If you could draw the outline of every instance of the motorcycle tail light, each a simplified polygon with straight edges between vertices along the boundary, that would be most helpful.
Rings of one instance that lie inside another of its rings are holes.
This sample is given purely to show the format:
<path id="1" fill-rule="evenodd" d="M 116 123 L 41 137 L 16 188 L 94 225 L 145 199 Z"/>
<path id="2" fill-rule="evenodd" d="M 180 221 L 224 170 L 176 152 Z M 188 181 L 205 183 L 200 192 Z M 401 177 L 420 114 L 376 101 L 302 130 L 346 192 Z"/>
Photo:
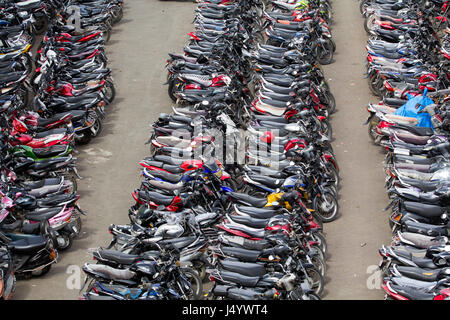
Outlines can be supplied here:
<path id="1" fill-rule="evenodd" d="M 390 85 L 388 81 L 385 81 L 384 85 L 386 89 L 393 92 L 394 91 L 395 91 L 393 87 Z"/>
<path id="2" fill-rule="evenodd" d="M 56 253 L 52 248 L 51 251 L 49 255 L 50 260 L 55 260 L 56 258 Z"/>

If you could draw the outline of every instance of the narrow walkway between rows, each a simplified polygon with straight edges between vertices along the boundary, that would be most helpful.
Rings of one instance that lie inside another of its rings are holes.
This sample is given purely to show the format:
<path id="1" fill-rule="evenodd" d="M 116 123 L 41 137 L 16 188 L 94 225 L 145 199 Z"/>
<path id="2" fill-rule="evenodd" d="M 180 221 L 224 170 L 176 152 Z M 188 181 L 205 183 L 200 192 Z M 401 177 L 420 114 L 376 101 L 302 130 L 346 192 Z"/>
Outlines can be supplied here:
<path id="1" fill-rule="evenodd" d="M 368 116 L 365 106 L 370 102 L 378 102 L 377 98 L 371 95 L 365 76 L 365 45 L 368 38 L 363 26 L 363 19 L 359 12 L 358 1 L 352 0 L 333 1 L 333 13 L 332 34 L 337 47 L 334 63 L 323 68 L 337 103 L 337 111 L 331 120 L 335 139 L 333 145 L 340 168 L 341 181 L 340 200 L 340 218 L 324 227 L 328 244 L 329 256 L 324 299 L 383 299 L 383 291 L 372 287 L 378 285 L 373 279 L 375 269 L 379 261 L 378 248 L 383 244 L 390 243 L 391 235 L 388 223 L 388 214 L 382 211 L 388 202 L 384 189 L 384 175 L 382 169 L 383 154 L 380 149 L 374 148 L 367 133 L 367 126 L 362 125 Z"/>

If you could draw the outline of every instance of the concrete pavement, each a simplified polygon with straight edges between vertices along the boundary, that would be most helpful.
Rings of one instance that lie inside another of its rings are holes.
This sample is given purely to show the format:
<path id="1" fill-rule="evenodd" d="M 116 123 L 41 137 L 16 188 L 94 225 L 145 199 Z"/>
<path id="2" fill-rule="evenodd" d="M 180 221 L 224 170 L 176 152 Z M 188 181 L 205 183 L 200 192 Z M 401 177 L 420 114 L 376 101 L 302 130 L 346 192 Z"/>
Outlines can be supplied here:
<path id="1" fill-rule="evenodd" d="M 327 279 L 323 299 L 382 299 L 384 294 L 380 289 L 368 289 L 375 284 L 373 270 L 380 260 L 377 249 L 383 244 L 390 244 L 391 232 L 389 228 L 387 212 L 382 211 L 388 202 L 384 187 L 384 177 L 382 163 L 385 155 L 380 148 L 374 147 L 367 133 L 367 126 L 362 126 L 368 115 L 365 106 L 370 102 L 378 103 L 379 99 L 371 94 L 367 81 L 364 77 L 367 35 L 363 27 L 363 19 L 359 12 L 358 1 L 352 0 L 333 1 L 333 13 L 332 34 L 337 46 L 334 63 L 323 67 L 324 71 L 336 100 L 337 111 L 333 116 L 331 122 L 335 139 L 333 146 L 340 167 L 341 185 L 339 204 L 341 216 L 335 221 L 324 226 L 330 255 L 328 260 Z"/>

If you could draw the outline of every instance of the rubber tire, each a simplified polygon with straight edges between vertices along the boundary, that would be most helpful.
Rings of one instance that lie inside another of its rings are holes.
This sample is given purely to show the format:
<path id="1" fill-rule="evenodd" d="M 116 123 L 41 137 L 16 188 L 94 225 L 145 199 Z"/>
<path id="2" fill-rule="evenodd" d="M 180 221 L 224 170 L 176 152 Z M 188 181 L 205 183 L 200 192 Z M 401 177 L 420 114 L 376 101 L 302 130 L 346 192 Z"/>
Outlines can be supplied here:
<path id="1" fill-rule="evenodd" d="M 321 250 L 324 255 L 324 256 L 326 260 L 327 250 L 327 244 L 325 236 L 321 233 L 320 232 L 316 232 L 312 235 L 318 239 L 313 239 L 313 241 L 315 241 L 320 240 L 318 241 L 320 244 L 318 246 Z"/>
<path id="2" fill-rule="evenodd" d="M 98 136 L 102 131 L 103 130 L 103 126 L 102 121 L 98 118 L 97 117 L 95 124 L 92 126 L 96 126 L 97 128 L 95 135 L 91 130 L 90 132 L 93 138 Z"/>
<path id="3" fill-rule="evenodd" d="M 50 264 L 48 265 L 39 271 L 38 273 L 30 272 L 32 276 L 36 277 L 40 277 L 43 276 L 49 272 L 53 264 Z"/>
<path id="4" fill-rule="evenodd" d="M 184 274 L 186 278 L 195 280 L 195 281 L 197 285 L 197 290 L 195 290 L 189 300 L 200 300 L 201 297 L 203 292 L 203 285 L 202 280 L 196 271 L 193 270 L 189 268 L 181 268 L 182 273 Z"/>
<path id="5" fill-rule="evenodd" d="M 106 80 L 105 85 L 105 87 L 109 87 L 108 88 L 111 92 L 111 93 L 108 98 L 105 94 L 105 102 L 107 105 L 111 104 L 114 100 L 116 96 L 116 92 L 114 84 L 111 80 Z"/>
<path id="6" fill-rule="evenodd" d="M 367 0 L 360 0 L 359 9 L 361 14 L 365 13 L 364 12 L 363 10 L 365 3 L 366 5 Z"/>
<path id="7" fill-rule="evenodd" d="M 85 134 L 84 132 L 83 134 L 83 138 L 76 140 L 76 144 L 79 145 L 85 145 L 89 143 L 92 139 L 93 138 L 91 132 L 91 131 L 86 130 Z"/>
<path id="8" fill-rule="evenodd" d="M 327 102 L 328 101 L 327 105 L 327 109 L 329 113 L 330 114 L 331 114 L 335 113 L 336 109 L 336 101 L 334 95 L 329 91 L 325 93 L 326 97 Z"/>
<path id="9" fill-rule="evenodd" d="M 332 140 L 333 136 L 332 126 L 331 125 L 327 119 L 323 119 L 320 123 L 321 123 L 321 129 L 323 133 L 327 136 L 329 140 Z"/>
<path id="10" fill-rule="evenodd" d="M 329 39 L 326 39 L 325 41 L 318 50 L 321 51 L 322 51 L 324 47 L 327 53 L 324 57 L 321 57 L 321 55 L 319 51 L 317 59 L 318 61 L 321 65 L 327 65 L 332 63 L 333 61 L 334 54 L 333 45 Z"/>
<path id="11" fill-rule="evenodd" d="M 64 251 L 70 249 L 73 243 L 73 241 L 71 237 L 69 237 L 71 236 L 66 234 L 65 233 L 64 238 L 67 238 L 67 245 L 63 247 L 59 246 L 59 242 L 58 245 L 57 250 L 60 251 Z M 60 233 L 60 237 L 62 236 Z"/>
<path id="12" fill-rule="evenodd" d="M 324 223 L 328 223 L 333 221 L 336 220 L 339 214 L 339 207 L 338 202 L 336 198 L 331 191 L 324 191 L 326 192 L 319 197 L 316 196 L 313 201 L 313 208 L 315 211 L 320 217 Z M 329 199 L 335 204 L 335 208 L 334 213 L 330 216 L 325 216 L 321 214 L 319 210 L 320 206 L 318 202 L 319 202 L 319 199 L 321 199 L 325 196 L 324 195 L 331 198 Z"/>
<path id="13" fill-rule="evenodd" d="M 324 286 L 324 279 L 320 272 L 314 267 L 306 267 L 305 270 L 308 275 L 308 277 L 311 277 L 311 275 L 314 275 L 315 278 L 317 278 L 318 283 L 316 287 L 313 287 L 313 284 L 311 284 L 312 289 L 316 295 L 321 296 L 323 292 Z"/>
<path id="14" fill-rule="evenodd" d="M 322 259 L 320 255 L 316 255 L 316 256 L 311 257 L 311 263 L 313 264 L 323 277 L 325 277 L 326 273 L 326 264 L 324 260 Z"/>

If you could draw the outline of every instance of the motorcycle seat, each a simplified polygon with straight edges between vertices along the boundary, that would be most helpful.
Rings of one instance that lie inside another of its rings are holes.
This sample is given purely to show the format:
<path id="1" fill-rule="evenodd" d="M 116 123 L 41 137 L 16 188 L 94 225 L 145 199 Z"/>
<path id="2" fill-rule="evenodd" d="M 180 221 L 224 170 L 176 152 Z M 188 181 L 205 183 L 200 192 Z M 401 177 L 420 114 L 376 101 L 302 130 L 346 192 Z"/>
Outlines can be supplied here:
<path id="1" fill-rule="evenodd" d="M 34 134 L 34 137 L 38 139 L 48 137 L 46 136 L 57 134 L 65 134 L 67 133 L 67 129 L 65 128 L 55 128 L 57 129 L 48 130 L 39 132 Z"/>
<path id="2" fill-rule="evenodd" d="M 259 277 L 263 276 L 266 272 L 265 268 L 263 264 L 245 262 L 237 261 L 233 259 L 224 259 L 219 262 L 220 267 L 225 270 L 238 273 L 246 276 L 253 277 Z"/>
<path id="3" fill-rule="evenodd" d="M 194 242 L 197 238 L 196 236 L 186 236 L 188 237 L 183 237 L 171 239 L 167 239 L 159 241 L 159 244 L 164 245 L 172 245 L 178 249 L 181 249 L 187 247 Z"/>
<path id="4" fill-rule="evenodd" d="M 433 191 L 440 186 L 443 182 L 439 181 L 425 181 L 407 178 L 402 177 L 400 181 L 407 184 L 420 189 L 425 192 Z"/>
<path id="5" fill-rule="evenodd" d="M 72 158 L 73 157 L 70 156 L 66 157 L 59 157 L 50 159 L 46 159 L 39 161 L 35 162 L 32 166 L 33 168 L 37 170 L 41 170 L 46 168 L 52 165 L 57 163 L 66 162 Z"/>
<path id="6" fill-rule="evenodd" d="M 86 263 L 83 267 L 83 269 L 86 273 L 90 274 L 107 279 L 120 280 L 129 280 L 133 278 L 136 274 L 136 273 L 128 269 L 119 269 L 113 268 L 109 266 L 101 264 L 90 264 Z"/>
<path id="7" fill-rule="evenodd" d="M 402 296 L 411 300 L 433 300 L 434 296 L 434 294 L 432 293 L 428 293 L 415 289 L 403 286 L 392 284 L 390 284 L 391 287 Z"/>
<path id="8" fill-rule="evenodd" d="M 60 203 L 66 202 L 77 199 L 77 194 L 64 193 L 64 194 L 53 195 L 49 197 L 43 198 L 37 201 L 37 205 L 40 207 L 46 207 L 52 205 L 57 205 Z"/>
<path id="9" fill-rule="evenodd" d="M 252 228 L 256 228 L 259 229 L 264 228 L 267 226 L 269 219 L 257 219 L 253 217 L 245 216 L 229 215 L 228 217 L 233 221 L 237 223 L 245 225 Z"/>
<path id="10" fill-rule="evenodd" d="M 21 254 L 32 254 L 46 247 L 47 241 L 47 239 L 42 235 L 37 235 L 35 236 L 30 236 L 24 237 L 21 239 L 13 241 L 8 243 L 8 248 L 13 252 Z"/>
<path id="11" fill-rule="evenodd" d="M 149 180 L 148 183 L 149 186 L 154 188 L 157 190 L 163 190 L 172 191 L 179 190 L 184 187 L 184 183 L 180 181 L 181 182 L 176 183 L 172 183 L 164 181 L 154 180 Z"/>
<path id="12" fill-rule="evenodd" d="M 31 190 L 41 188 L 45 186 L 55 185 L 59 185 L 61 183 L 61 179 L 63 178 L 50 178 L 46 179 L 43 179 L 38 181 L 26 182 L 23 184 L 23 188 L 28 191 L 29 190 Z"/>
<path id="13" fill-rule="evenodd" d="M 152 166 L 153 167 L 160 168 L 162 172 L 163 171 L 166 171 L 172 174 L 179 174 L 184 172 L 184 168 L 183 170 L 179 165 L 171 165 L 163 163 L 164 162 L 147 160 L 146 161 L 142 161 L 141 163 L 144 167 L 148 167 Z M 151 171 L 155 171 L 159 169 L 150 169 Z"/>
<path id="14" fill-rule="evenodd" d="M 153 157 L 155 161 L 159 161 L 164 163 L 172 165 L 179 166 L 184 162 L 187 161 L 184 159 L 174 158 L 170 156 L 164 155 L 156 155 Z"/>
<path id="15" fill-rule="evenodd" d="M 240 260 L 246 262 L 256 262 L 261 253 L 260 251 L 254 250 L 245 249 L 237 247 L 221 247 L 221 251 L 227 256 L 239 259 Z"/>
<path id="16" fill-rule="evenodd" d="M 241 214 L 248 215 L 254 218 L 261 219 L 267 219 L 272 217 L 281 213 L 279 210 L 275 209 L 271 209 L 271 207 L 263 208 L 256 208 L 252 206 L 248 206 L 236 205 L 235 203 L 234 208 L 236 212 L 236 213 Z"/>
<path id="17" fill-rule="evenodd" d="M 403 131 L 394 131 L 395 136 L 406 143 L 409 143 L 417 145 L 426 145 L 428 141 L 430 138 L 430 136 L 422 136 L 416 135 L 408 131 L 407 131 L 401 130 Z"/>
<path id="18" fill-rule="evenodd" d="M 43 208 L 43 210 L 37 210 L 28 212 L 25 214 L 25 218 L 32 221 L 45 221 L 50 219 L 57 215 L 61 212 L 62 208 L 63 207 L 58 207 L 54 208 Z"/>
<path id="19" fill-rule="evenodd" d="M 296 94 L 296 92 L 295 88 L 282 86 L 279 86 L 267 81 L 268 80 L 263 80 L 262 87 L 263 89 L 281 94 L 294 95 Z"/>
<path id="20" fill-rule="evenodd" d="M 268 115 L 253 115 L 253 117 L 257 120 L 262 121 L 266 121 L 277 122 L 287 124 L 288 122 L 288 120 L 283 117 L 274 116 Z"/>
<path id="21" fill-rule="evenodd" d="M 228 193 L 230 197 L 239 202 L 246 204 L 248 204 L 255 207 L 260 208 L 264 207 L 267 203 L 267 199 L 265 198 L 259 198 L 251 196 L 247 194 L 234 192 L 229 192 L 231 193 Z"/>
<path id="22" fill-rule="evenodd" d="M 397 265 L 396 264 L 395 269 L 403 275 L 410 278 L 423 281 L 430 281 L 430 282 L 438 280 L 438 277 L 441 271 L 440 269 L 426 269 L 414 267 Z"/>
<path id="23" fill-rule="evenodd" d="M 411 232 L 400 232 L 399 230 L 398 234 L 400 238 L 402 241 L 406 241 L 409 243 L 413 243 L 414 246 L 418 248 L 428 249 L 431 246 L 436 245 L 440 245 L 440 238 L 432 236 L 429 236 Z"/>
<path id="24" fill-rule="evenodd" d="M 173 174 L 160 170 L 152 170 L 150 173 L 155 177 L 159 178 L 172 183 L 177 183 L 182 179 L 183 175 L 181 174 Z"/>
<path id="25" fill-rule="evenodd" d="M 265 74 L 262 78 L 268 82 L 269 82 L 276 85 L 286 87 L 291 87 L 295 80 L 290 78 L 285 75 L 270 74 Z"/>
<path id="26" fill-rule="evenodd" d="M 164 205 L 166 206 L 171 204 L 174 198 L 173 196 L 164 195 L 157 192 L 151 192 L 153 191 L 148 192 L 139 190 L 139 198 L 142 198 L 153 202 L 159 205 Z"/>
<path id="27" fill-rule="evenodd" d="M 28 1 L 24 1 L 16 3 L 17 8 L 21 10 L 27 10 L 40 7 L 41 5 L 41 1 L 39 0 L 26 0 Z"/>
<path id="28" fill-rule="evenodd" d="M 249 173 L 249 177 L 253 180 L 262 184 L 270 188 L 274 189 L 278 188 L 282 186 L 284 182 L 284 179 L 279 179 L 266 176 L 262 175 L 252 174 L 250 175 Z"/>
<path id="29" fill-rule="evenodd" d="M 446 236 L 448 235 L 447 226 L 445 225 L 436 225 L 418 222 L 410 221 L 405 221 L 403 225 L 403 229 L 404 231 L 416 233 L 428 236 Z"/>
<path id="30" fill-rule="evenodd" d="M 411 125 L 401 124 L 398 123 L 393 126 L 392 127 L 392 128 L 396 128 L 403 129 L 412 133 L 416 135 L 425 136 L 432 136 L 434 133 L 433 129 L 428 127 L 419 127 Z"/>
<path id="31" fill-rule="evenodd" d="M 446 208 L 435 205 L 425 204 L 417 202 L 408 201 L 404 201 L 404 207 L 407 211 L 421 215 L 425 217 L 430 217 L 430 218 L 439 216 L 443 213 L 445 212 Z"/>
<path id="32" fill-rule="evenodd" d="M 426 253 L 426 250 L 421 249 L 423 250 L 416 252 L 410 252 L 399 249 L 395 247 L 392 248 L 392 249 L 396 255 L 400 256 L 409 260 L 411 260 L 415 257 L 416 258 L 424 258 Z"/>
<path id="33" fill-rule="evenodd" d="M 433 262 L 431 259 L 425 258 L 418 258 L 414 257 L 410 260 L 414 263 L 419 267 L 421 268 L 425 268 L 436 269 L 437 267 Z"/>
<path id="34" fill-rule="evenodd" d="M 67 145 L 53 145 L 53 146 L 41 148 L 34 148 L 33 151 L 35 155 L 39 158 L 48 158 L 57 156 L 63 154 L 67 151 L 68 147 Z"/>
<path id="35" fill-rule="evenodd" d="M 100 257 L 100 258 L 113 261 L 119 264 L 125 265 L 129 265 L 134 263 L 138 261 L 142 257 L 139 255 L 129 254 L 114 250 L 98 250 L 97 252 Z"/>
<path id="36" fill-rule="evenodd" d="M 265 234 L 265 230 L 262 228 L 255 228 L 249 227 L 243 224 L 237 223 L 233 221 L 229 222 L 231 223 L 227 223 L 223 224 L 224 227 L 228 229 L 241 231 L 254 238 L 258 238 L 261 239 L 263 238 Z"/>
<path id="37" fill-rule="evenodd" d="M 285 94 L 277 93 L 270 91 L 259 90 L 257 96 L 263 98 L 267 98 L 276 100 L 284 102 L 294 102 L 296 98 L 295 95 L 296 94 L 291 94 L 287 95 Z"/>
<path id="38" fill-rule="evenodd" d="M 400 163 L 404 162 L 417 164 L 430 165 L 435 162 L 433 158 L 428 158 L 418 155 L 420 156 L 396 154 L 394 156 L 394 163 Z"/>
<path id="39" fill-rule="evenodd" d="M 267 52 L 269 51 L 274 52 L 280 53 L 284 53 L 289 50 L 286 48 L 280 47 L 264 44 L 259 44 L 258 42 L 258 48 L 262 49 Z"/>

